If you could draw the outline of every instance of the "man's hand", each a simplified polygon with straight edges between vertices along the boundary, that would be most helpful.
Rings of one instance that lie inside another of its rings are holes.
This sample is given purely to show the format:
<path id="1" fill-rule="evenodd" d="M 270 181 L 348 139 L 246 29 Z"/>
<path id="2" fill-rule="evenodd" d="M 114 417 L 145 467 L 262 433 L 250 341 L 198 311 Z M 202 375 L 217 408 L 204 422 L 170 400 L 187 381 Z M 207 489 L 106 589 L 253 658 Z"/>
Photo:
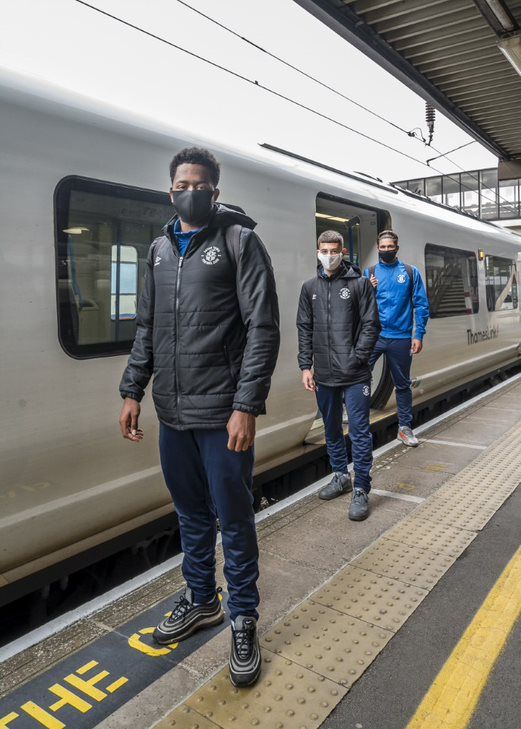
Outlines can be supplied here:
<path id="1" fill-rule="evenodd" d="M 238 453 L 246 451 L 254 445 L 256 426 L 255 416 L 251 414 L 238 411 L 234 411 L 231 416 L 227 424 L 227 429 L 229 436 L 227 447 L 230 450 Z"/>
<path id="2" fill-rule="evenodd" d="M 119 420 L 120 427 L 123 438 L 127 439 L 133 442 L 140 442 L 143 438 L 143 430 L 138 427 L 138 421 L 140 413 L 140 403 L 131 398 L 125 398 Z"/>
<path id="3" fill-rule="evenodd" d="M 373 273 L 370 277 L 370 282 L 373 287 L 373 288 L 377 288 L 378 284 L 378 280 Z"/>
<path id="4" fill-rule="evenodd" d="M 421 340 L 417 339 L 412 339 L 411 346 L 411 354 L 413 355 L 418 354 L 422 351 L 423 345 Z"/>
<path id="5" fill-rule="evenodd" d="M 311 370 L 303 370 L 302 375 L 302 383 L 305 389 L 313 393 L 316 389 L 315 381 L 314 380 L 314 376 Z"/>

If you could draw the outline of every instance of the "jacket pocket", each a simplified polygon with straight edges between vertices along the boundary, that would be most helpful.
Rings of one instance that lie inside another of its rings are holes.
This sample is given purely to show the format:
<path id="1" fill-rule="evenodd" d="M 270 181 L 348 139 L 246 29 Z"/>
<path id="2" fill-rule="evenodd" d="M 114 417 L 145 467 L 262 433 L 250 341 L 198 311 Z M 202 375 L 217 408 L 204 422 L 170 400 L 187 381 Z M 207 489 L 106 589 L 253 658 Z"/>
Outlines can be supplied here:
<path id="1" fill-rule="evenodd" d="M 236 371 L 233 365 L 228 346 L 223 344 L 223 350 L 224 356 L 232 381 L 236 386 L 238 378 Z"/>

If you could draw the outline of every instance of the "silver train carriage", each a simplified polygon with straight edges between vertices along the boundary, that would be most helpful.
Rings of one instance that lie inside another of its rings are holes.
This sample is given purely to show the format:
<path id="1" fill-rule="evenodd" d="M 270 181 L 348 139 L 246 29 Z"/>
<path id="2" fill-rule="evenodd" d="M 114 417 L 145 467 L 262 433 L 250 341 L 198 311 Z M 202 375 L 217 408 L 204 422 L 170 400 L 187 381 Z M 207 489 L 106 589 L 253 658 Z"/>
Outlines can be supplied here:
<path id="1" fill-rule="evenodd" d="M 258 418 L 257 469 L 291 457 L 302 446 L 317 412 L 314 398 L 303 390 L 296 362 L 295 316 L 300 284 L 316 270 L 316 234 L 329 227 L 343 232 L 353 260 L 364 266 L 376 263 L 376 232 L 392 226 L 400 235 L 402 258 L 419 268 L 426 281 L 432 310 L 424 352 L 414 361 L 415 398 L 421 398 L 519 359 L 521 333 L 517 281 L 521 241 L 516 235 L 403 192 L 360 174 L 343 173 L 270 148 L 236 149 L 191 137 L 189 133 L 18 76 L 4 74 L 0 79 L 2 165 L 0 173 L 1 246 L 0 295 L 2 313 L 0 371 L 3 429 L 0 447 L 0 588 L 30 580 L 33 575 L 170 513 L 172 507 L 158 466 L 157 423 L 150 395 L 143 400 L 144 442 L 137 447 L 121 439 L 117 420 L 121 403 L 117 387 L 133 338 L 137 303 L 148 246 L 170 215 L 168 165 L 173 153 L 194 142 L 211 147 L 222 164 L 221 200 L 241 207 L 260 224 L 257 229 L 270 252 L 276 274 L 281 312 L 282 346 L 265 417 Z M 375 406 L 393 406 L 388 371 L 380 366 L 372 383 Z"/>

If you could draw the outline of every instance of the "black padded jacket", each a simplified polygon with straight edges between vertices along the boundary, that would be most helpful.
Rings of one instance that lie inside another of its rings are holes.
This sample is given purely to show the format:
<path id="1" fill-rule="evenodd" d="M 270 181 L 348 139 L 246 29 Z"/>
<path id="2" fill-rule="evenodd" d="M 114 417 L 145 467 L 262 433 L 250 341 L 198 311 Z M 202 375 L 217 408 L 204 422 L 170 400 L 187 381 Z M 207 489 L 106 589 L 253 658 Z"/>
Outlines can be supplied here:
<path id="1" fill-rule="evenodd" d="M 303 284 L 300 297 L 297 318 L 299 352 L 298 361 L 301 370 L 313 369 L 316 383 L 328 386 L 346 386 L 371 380 L 371 374 L 368 362 L 381 329 L 378 314 L 376 299 L 369 280 L 362 277 L 359 267 L 343 262 L 337 272 L 331 277 L 324 277 L 322 266 L 318 267 L 316 276 Z"/>
<path id="2" fill-rule="evenodd" d="M 171 237 L 172 218 L 150 248 L 144 285 L 138 308 L 136 337 L 120 386 L 120 395 L 140 400 L 153 374 L 153 397 L 159 420 L 174 429 L 183 430 L 195 428 L 215 429 L 225 427 L 233 409 L 257 415 L 263 413 L 279 348 L 279 312 L 272 265 L 267 251 L 253 229 L 256 223 L 246 215 L 221 205 L 215 205 L 207 227 L 194 235 L 184 256 L 180 256 L 177 244 Z M 226 229 L 232 225 L 241 226 L 238 250 L 235 254 L 226 241 Z"/>

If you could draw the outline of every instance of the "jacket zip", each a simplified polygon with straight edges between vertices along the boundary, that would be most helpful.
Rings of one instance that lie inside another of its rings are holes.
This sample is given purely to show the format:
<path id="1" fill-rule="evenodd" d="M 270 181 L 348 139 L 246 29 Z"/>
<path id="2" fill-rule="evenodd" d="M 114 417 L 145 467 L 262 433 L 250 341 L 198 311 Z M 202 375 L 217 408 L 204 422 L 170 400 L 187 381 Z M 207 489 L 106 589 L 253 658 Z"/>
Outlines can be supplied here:
<path id="1" fill-rule="evenodd" d="M 177 414 L 179 424 L 181 423 L 180 410 L 179 378 L 178 369 L 178 354 L 179 332 L 179 294 L 181 273 L 184 257 L 180 255 L 178 264 L 176 284 L 175 307 L 176 334 L 175 353 L 175 380 L 176 392 Z"/>
<path id="2" fill-rule="evenodd" d="M 179 323 L 179 294 L 181 274 L 184 259 L 198 234 L 196 234 L 190 241 L 186 250 L 184 256 L 180 255 L 178 264 L 176 284 L 175 305 L 176 336 L 175 353 L 175 365 L 174 369 L 175 375 L 177 414 L 179 424 L 181 424 L 180 407 L 179 381 L 178 364 Z"/>
<path id="3" fill-rule="evenodd" d="M 327 327 L 328 349 L 328 353 L 329 367 L 330 373 L 332 372 L 331 359 L 331 344 L 330 339 L 331 317 L 331 278 L 328 278 L 328 297 L 327 304 L 328 308 L 327 317 Z"/>

